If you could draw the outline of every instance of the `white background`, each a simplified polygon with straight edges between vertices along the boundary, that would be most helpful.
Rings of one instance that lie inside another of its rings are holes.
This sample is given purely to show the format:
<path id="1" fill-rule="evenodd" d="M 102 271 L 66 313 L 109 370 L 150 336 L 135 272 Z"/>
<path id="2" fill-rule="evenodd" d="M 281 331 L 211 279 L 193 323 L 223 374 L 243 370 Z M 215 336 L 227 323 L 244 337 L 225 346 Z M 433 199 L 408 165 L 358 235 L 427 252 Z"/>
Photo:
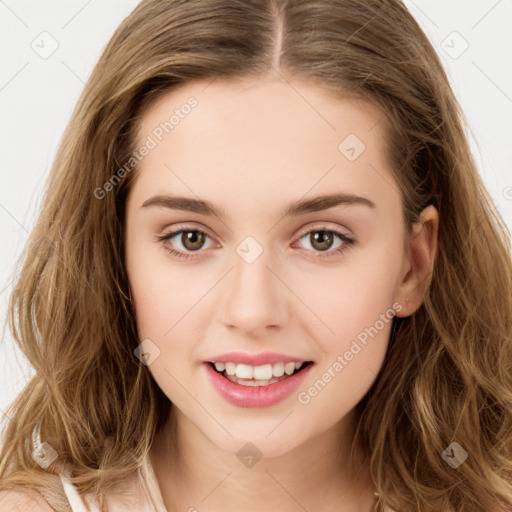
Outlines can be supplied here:
<path id="1" fill-rule="evenodd" d="M 137 4 L 138 0 L 68 0 L 54 1 L 0 0 L 0 237 L 0 326 L 4 329 L 8 296 L 12 288 L 13 264 L 35 222 L 35 215 L 40 205 L 44 182 L 48 174 L 62 133 L 86 81 L 103 48 L 120 22 Z M 512 230 L 512 29 L 512 0 L 405 0 L 407 6 L 423 28 L 441 57 L 469 123 L 468 136 L 480 170 L 497 208 Z M 7 329 L 0 347 L 0 420 L 8 404 L 21 389 L 32 372 Z M 53 54 L 40 56 L 35 50 L 42 52 L 52 50 L 52 45 L 57 47 Z"/>

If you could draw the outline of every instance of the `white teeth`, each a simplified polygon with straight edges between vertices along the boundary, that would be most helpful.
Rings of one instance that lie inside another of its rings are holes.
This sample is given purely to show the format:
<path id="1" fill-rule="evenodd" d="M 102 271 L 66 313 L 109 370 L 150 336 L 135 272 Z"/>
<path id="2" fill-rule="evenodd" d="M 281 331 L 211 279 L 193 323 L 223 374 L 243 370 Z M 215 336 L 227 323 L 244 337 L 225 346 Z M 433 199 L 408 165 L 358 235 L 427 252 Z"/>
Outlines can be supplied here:
<path id="1" fill-rule="evenodd" d="M 284 370 L 285 366 L 284 363 L 275 363 L 273 366 L 273 370 L 272 372 L 275 377 L 279 377 L 284 375 Z"/>
<path id="2" fill-rule="evenodd" d="M 287 375 L 291 375 L 295 370 L 295 363 L 291 362 L 289 363 L 287 363 L 284 368 L 285 372 Z"/>
<path id="3" fill-rule="evenodd" d="M 254 366 L 243 364 L 237 364 L 233 362 L 228 362 L 224 363 L 220 362 L 216 362 L 214 365 L 217 371 L 221 372 L 225 370 L 228 376 L 235 376 L 240 379 L 254 379 L 261 382 L 269 381 L 274 377 L 282 377 L 285 373 L 290 376 L 304 364 L 301 362 L 292 362 L 286 363 L 280 362 L 272 364 L 267 364 L 258 366 Z"/>
<path id="4" fill-rule="evenodd" d="M 260 366 L 254 367 L 253 371 L 253 375 L 252 378 L 259 380 L 268 380 L 272 378 L 273 372 L 273 368 L 271 364 L 267 364 Z"/>
<path id="5" fill-rule="evenodd" d="M 235 375 L 236 371 L 236 364 L 231 362 L 227 362 L 226 364 L 225 362 L 225 370 L 228 375 Z"/>
<path id="6" fill-rule="evenodd" d="M 252 379 L 253 377 L 253 369 L 254 368 L 249 365 L 242 364 L 238 364 L 237 366 L 236 364 L 236 371 L 235 373 L 238 378 Z"/>

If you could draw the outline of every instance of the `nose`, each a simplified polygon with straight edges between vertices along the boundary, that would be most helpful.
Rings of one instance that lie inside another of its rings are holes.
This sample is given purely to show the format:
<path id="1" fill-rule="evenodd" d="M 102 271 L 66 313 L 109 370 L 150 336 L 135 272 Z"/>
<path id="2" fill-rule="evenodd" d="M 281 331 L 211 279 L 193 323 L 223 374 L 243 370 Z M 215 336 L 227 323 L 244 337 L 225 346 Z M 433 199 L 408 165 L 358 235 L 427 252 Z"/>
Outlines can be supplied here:
<path id="1" fill-rule="evenodd" d="M 235 253 L 234 258 L 234 268 L 226 277 L 225 284 L 221 290 L 221 322 L 230 329 L 237 329 L 255 336 L 263 334 L 270 328 L 275 329 L 283 326 L 288 318 L 288 303 L 289 299 L 285 285 L 276 277 L 278 273 L 267 256 L 266 250 L 254 261 L 249 263 Z"/>

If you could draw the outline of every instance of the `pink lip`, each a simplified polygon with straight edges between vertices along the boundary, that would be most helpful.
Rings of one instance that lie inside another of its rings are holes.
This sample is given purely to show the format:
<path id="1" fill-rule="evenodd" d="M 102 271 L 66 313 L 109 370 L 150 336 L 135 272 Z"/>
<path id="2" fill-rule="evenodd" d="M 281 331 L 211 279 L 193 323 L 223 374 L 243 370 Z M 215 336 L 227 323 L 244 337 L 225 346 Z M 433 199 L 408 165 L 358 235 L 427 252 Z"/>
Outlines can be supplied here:
<path id="1" fill-rule="evenodd" d="M 256 408 L 269 407 L 282 401 L 298 388 L 306 376 L 313 365 L 312 363 L 298 372 L 290 376 L 285 379 L 266 386 L 251 387 L 245 386 L 232 382 L 216 371 L 209 362 L 203 364 L 210 380 L 215 388 L 224 399 L 235 406 Z M 230 358 L 234 355 L 230 353 Z"/>
<path id="2" fill-rule="evenodd" d="M 264 352 L 256 354 L 249 354 L 241 352 L 233 352 L 216 356 L 208 360 L 210 362 L 231 362 L 250 365 L 253 366 L 258 366 L 266 364 L 272 364 L 282 362 L 286 363 L 291 362 L 304 362 L 308 361 L 304 359 L 277 353 L 269 352 Z"/>

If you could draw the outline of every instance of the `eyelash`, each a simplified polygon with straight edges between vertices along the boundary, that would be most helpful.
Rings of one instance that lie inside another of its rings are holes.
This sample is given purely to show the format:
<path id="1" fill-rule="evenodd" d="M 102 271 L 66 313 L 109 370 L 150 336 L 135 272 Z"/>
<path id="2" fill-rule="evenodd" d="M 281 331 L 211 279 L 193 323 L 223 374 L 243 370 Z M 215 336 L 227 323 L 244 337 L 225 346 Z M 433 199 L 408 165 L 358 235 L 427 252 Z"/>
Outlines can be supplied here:
<path id="1" fill-rule="evenodd" d="M 334 250 L 329 250 L 324 252 L 318 251 L 313 251 L 318 253 L 317 258 L 330 258 L 342 254 L 346 250 L 357 243 L 356 239 L 334 229 L 324 226 L 322 226 L 307 230 L 301 233 L 298 239 L 302 239 L 304 236 L 313 232 L 326 232 L 331 233 L 338 237 L 344 243 Z M 212 239 L 208 233 L 200 229 L 180 226 L 180 228 L 169 233 L 156 237 L 163 244 L 178 234 L 185 232 L 195 232 L 200 233 Z M 173 256 L 180 258 L 188 259 L 193 256 L 193 252 L 203 252 L 200 250 L 188 253 L 165 247 L 167 252 L 168 252 Z"/>

